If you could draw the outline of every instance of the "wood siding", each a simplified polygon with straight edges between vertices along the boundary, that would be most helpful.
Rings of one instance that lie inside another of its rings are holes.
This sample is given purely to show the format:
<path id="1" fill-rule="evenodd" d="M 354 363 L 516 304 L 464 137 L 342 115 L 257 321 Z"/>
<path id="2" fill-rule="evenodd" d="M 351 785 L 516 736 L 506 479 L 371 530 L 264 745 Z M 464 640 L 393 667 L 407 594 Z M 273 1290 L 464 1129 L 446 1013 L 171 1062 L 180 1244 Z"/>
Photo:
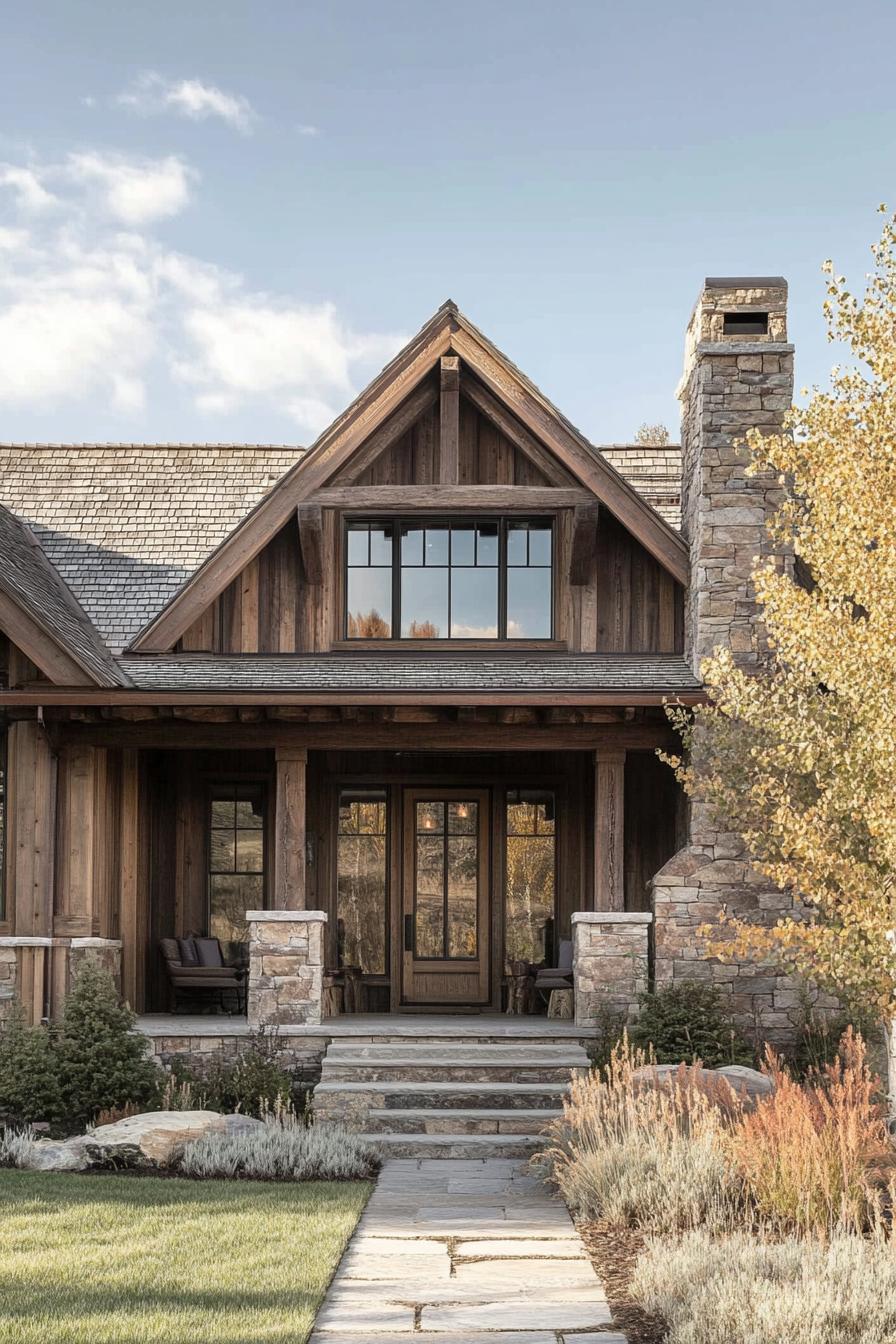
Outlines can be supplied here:
<path id="1" fill-rule="evenodd" d="M 676 653 L 683 649 L 683 589 L 637 540 L 602 506 L 597 513 L 596 544 L 582 557 L 581 534 L 576 559 L 576 583 L 570 583 L 574 536 L 575 509 L 561 506 L 555 514 L 555 636 L 573 652 L 640 653 Z M 324 508 L 320 516 L 323 575 L 306 576 L 296 518 L 292 518 L 187 630 L 176 651 L 206 651 L 220 654 L 326 652 L 342 637 L 343 525 L 340 509 Z M 575 480 L 546 455 L 544 472 L 463 395 L 459 404 L 458 485 L 523 486 L 562 490 L 575 486 Z M 423 486 L 439 484 L 440 409 L 435 403 L 406 431 L 357 475 L 348 466 L 334 478 L 333 486 Z"/>

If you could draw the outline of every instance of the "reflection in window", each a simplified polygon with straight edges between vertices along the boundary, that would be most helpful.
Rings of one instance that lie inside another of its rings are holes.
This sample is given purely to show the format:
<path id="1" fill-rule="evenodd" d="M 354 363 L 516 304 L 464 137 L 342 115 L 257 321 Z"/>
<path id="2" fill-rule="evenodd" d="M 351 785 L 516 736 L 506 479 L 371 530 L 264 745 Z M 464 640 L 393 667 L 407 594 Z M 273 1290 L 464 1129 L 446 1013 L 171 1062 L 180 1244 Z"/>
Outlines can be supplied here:
<path id="1" fill-rule="evenodd" d="M 228 784 L 211 786 L 209 809 L 209 868 L 208 877 L 209 935 L 220 939 L 226 960 L 238 957 L 248 941 L 246 910 L 264 908 L 265 835 L 264 830 L 264 787 L 260 784 Z"/>
<path id="2" fill-rule="evenodd" d="M 343 965 L 361 967 L 366 974 L 384 975 L 386 971 L 387 855 L 387 804 L 385 790 L 361 791 L 343 789 L 339 796 L 337 842 L 337 912 L 340 958 Z"/>
<path id="3" fill-rule="evenodd" d="M 472 959 L 477 955 L 478 927 L 478 802 L 418 801 L 416 805 L 415 866 L 415 954 L 418 959 Z"/>
<path id="4" fill-rule="evenodd" d="M 346 536 L 346 637 L 353 640 L 374 638 L 483 640 L 551 638 L 552 632 L 552 565 L 553 537 L 551 520 L 416 520 L 399 523 L 349 521 Z"/>
<path id="5" fill-rule="evenodd" d="M 546 922 L 554 917 L 555 905 L 555 798 L 553 792 L 515 790 L 507 792 L 506 815 L 506 853 L 505 947 L 507 959 L 539 963 L 544 959 Z"/>
<path id="6" fill-rule="evenodd" d="M 393 529 L 391 523 L 348 522 L 346 537 L 346 632 L 348 638 L 357 639 L 389 638 L 392 633 L 392 543 Z"/>
<path id="7" fill-rule="evenodd" d="M 507 638 L 550 638 L 552 630 L 552 534 L 550 524 L 542 521 L 536 522 L 514 521 L 507 524 Z"/>

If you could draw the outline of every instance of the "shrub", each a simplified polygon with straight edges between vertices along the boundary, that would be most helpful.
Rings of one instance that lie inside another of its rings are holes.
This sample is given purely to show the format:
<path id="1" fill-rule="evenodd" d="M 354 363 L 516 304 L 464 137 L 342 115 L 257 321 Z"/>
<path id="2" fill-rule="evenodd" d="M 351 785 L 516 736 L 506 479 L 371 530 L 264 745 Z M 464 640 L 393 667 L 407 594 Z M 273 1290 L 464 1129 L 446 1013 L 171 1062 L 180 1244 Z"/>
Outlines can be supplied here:
<path id="1" fill-rule="evenodd" d="M 717 1090 L 724 1093 L 724 1108 L 699 1085 L 695 1070 L 683 1068 L 666 1086 L 658 1087 L 635 1074 L 647 1066 L 647 1057 L 622 1042 L 603 1071 L 574 1077 L 561 1114 L 547 1129 L 548 1148 L 535 1162 L 555 1183 L 566 1201 L 580 1217 L 657 1231 L 705 1225 L 720 1229 L 731 1225 L 743 1208 L 743 1191 L 727 1160 L 721 1134 L 731 1113 L 740 1114 L 740 1104 L 730 1087 L 720 1079 Z"/>
<path id="2" fill-rule="evenodd" d="M 233 1062 L 226 1062 L 218 1057 L 212 1064 L 205 1079 L 195 1084 L 196 1091 L 205 1093 L 206 1104 L 211 1108 L 227 1113 L 238 1111 L 248 1115 L 259 1116 L 274 1107 L 287 1105 L 291 1101 L 292 1077 L 277 1063 L 277 1038 L 275 1032 L 266 1032 L 262 1029 L 250 1035 L 248 1044 Z"/>
<path id="3" fill-rule="evenodd" d="M 639 996 L 640 1010 L 637 1023 L 629 1032 L 634 1046 L 651 1049 L 657 1063 L 702 1062 L 708 1069 L 730 1064 L 754 1064 L 754 1055 L 724 1007 L 717 990 L 711 985 L 693 981 L 682 981 Z"/>
<path id="4" fill-rule="evenodd" d="M 63 1116 L 63 1102 L 55 1034 L 52 1029 L 42 1025 L 27 1027 L 21 1008 L 17 1007 L 0 1036 L 0 1116 L 19 1125 L 37 1122 L 57 1123 Z"/>
<path id="5" fill-rule="evenodd" d="M 289 1109 L 279 1109 L 265 1116 L 264 1129 L 245 1135 L 207 1134 L 186 1147 L 180 1166 L 182 1175 L 200 1178 L 238 1178 L 287 1181 L 352 1180 L 373 1177 L 381 1164 L 375 1149 L 350 1132 L 334 1125 L 308 1126 Z"/>
<path id="6" fill-rule="evenodd" d="M 0 1168 L 19 1168 L 30 1169 L 37 1147 L 32 1130 L 28 1127 L 23 1128 L 0 1128 Z"/>
<path id="7" fill-rule="evenodd" d="M 887 1132 L 885 1111 L 877 1098 L 879 1085 L 867 1066 L 863 1039 L 850 1029 L 843 1035 L 837 1060 L 811 1075 L 802 1085 L 794 1081 L 769 1052 L 769 1068 L 775 1077 L 776 1092 L 760 1101 L 753 1112 L 745 1114 L 728 1138 L 730 1153 L 747 1184 L 759 1215 L 779 1229 L 828 1232 L 838 1225 L 861 1231 L 872 1222 L 877 1204 L 876 1188 L 886 1183 L 894 1165 L 894 1151 Z"/>
<path id="8" fill-rule="evenodd" d="M 669 1327 L 667 1344 L 835 1344 L 879 1344 L 896 1339 L 896 1257 L 893 1246 L 878 1238 L 868 1240 L 840 1231 L 828 1243 L 791 1237 L 779 1242 L 765 1242 L 745 1233 L 716 1241 L 705 1231 L 693 1231 L 676 1241 L 654 1240 L 639 1260 L 631 1284 L 632 1295 L 646 1311 L 664 1318 Z"/>
<path id="9" fill-rule="evenodd" d="M 133 1031 L 135 1016 L 127 1005 L 120 1004 L 112 978 L 106 973 L 88 965 L 79 974 L 65 1003 L 58 1041 L 59 1074 L 66 1117 L 70 1122 L 80 1125 L 88 1124 L 100 1110 L 122 1108 L 129 1104 L 151 1110 L 158 1102 L 162 1078 L 160 1070 L 146 1054 L 145 1040 Z"/>

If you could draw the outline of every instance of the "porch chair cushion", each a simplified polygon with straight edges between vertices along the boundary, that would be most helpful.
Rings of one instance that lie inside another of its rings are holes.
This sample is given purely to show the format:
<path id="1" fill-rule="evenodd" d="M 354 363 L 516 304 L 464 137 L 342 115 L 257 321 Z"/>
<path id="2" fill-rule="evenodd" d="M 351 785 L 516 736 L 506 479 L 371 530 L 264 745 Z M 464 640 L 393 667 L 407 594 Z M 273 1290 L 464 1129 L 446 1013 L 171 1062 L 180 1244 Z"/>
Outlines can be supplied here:
<path id="1" fill-rule="evenodd" d="M 572 987 L 573 972 L 572 968 L 573 956 L 573 941 L 560 939 L 558 951 L 558 965 L 554 967 L 544 967 L 536 972 L 536 988 L 540 990 L 564 989 Z"/>
<path id="2" fill-rule="evenodd" d="M 182 966 L 189 967 L 200 965 L 195 940 L 191 935 L 186 937 L 181 937 L 176 940 L 179 950 L 179 959 Z"/>
<path id="3" fill-rule="evenodd" d="M 198 937 L 193 940 L 195 945 L 199 966 L 206 968 L 223 968 L 225 965 L 219 939 L 211 937 Z"/>

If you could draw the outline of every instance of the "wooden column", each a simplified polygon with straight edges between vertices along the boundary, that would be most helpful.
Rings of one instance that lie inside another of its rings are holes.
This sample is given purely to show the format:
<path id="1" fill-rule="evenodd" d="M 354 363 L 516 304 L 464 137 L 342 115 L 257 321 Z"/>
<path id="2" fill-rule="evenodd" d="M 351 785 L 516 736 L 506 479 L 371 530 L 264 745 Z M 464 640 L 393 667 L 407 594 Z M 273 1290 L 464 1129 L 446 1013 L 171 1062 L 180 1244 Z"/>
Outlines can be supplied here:
<path id="1" fill-rule="evenodd" d="M 274 860 L 274 908 L 282 910 L 304 910 L 306 903 L 305 877 L 307 749 L 285 747 L 276 749 L 275 851 Z"/>
<path id="2" fill-rule="evenodd" d="M 135 1009 L 143 1007 L 142 961 L 148 929 L 141 926 L 140 893 L 140 786 L 139 753 L 132 748 L 122 751 L 119 849 L 118 930 L 122 943 L 122 997 Z"/>
<path id="3" fill-rule="evenodd" d="M 594 874 L 594 910 L 619 911 L 624 910 L 624 795 L 625 751 L 617 749 L 599 749 L 595 754 Z"/>
<path id="4" fill-rule="evenodd" d="M 0 920 L 17 936 L 42 936 L 51 934 L 56 814 L 56 762 L 43 727 L 35 720 L 19 720 L 11 724 L 8 733 L 8 818 L 5 913 L 0 900 Z"/>
<path id="5" fill-rule="evenodd" d="M 96 880 L 97 810 L 97 752 L 101 750 L 90 745 L 67 745 L 60 759 L 60 808 L 58 832 L 59 859 L 57 869 L 54 933 L 64 936 L 91 936 L 94 932 L 94 901 Z"/>
<path id="6" fill-rule="evenodd" d="M 441 363 L 439 473 L 439 483 L 443 485 L 457 485 L 459 480 L 459 395 L 460 381 L 459 358 L 455 356 L 442 356 Z"/>

